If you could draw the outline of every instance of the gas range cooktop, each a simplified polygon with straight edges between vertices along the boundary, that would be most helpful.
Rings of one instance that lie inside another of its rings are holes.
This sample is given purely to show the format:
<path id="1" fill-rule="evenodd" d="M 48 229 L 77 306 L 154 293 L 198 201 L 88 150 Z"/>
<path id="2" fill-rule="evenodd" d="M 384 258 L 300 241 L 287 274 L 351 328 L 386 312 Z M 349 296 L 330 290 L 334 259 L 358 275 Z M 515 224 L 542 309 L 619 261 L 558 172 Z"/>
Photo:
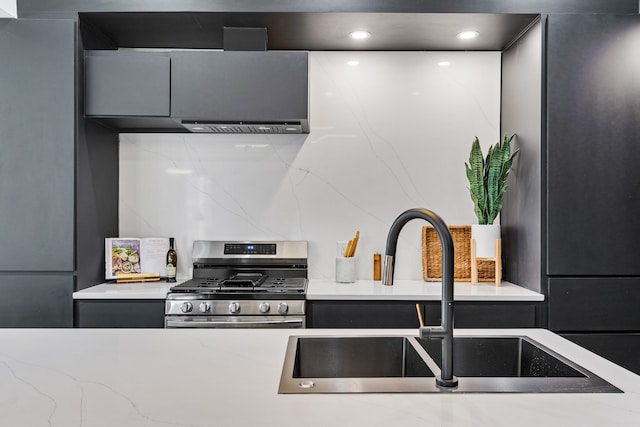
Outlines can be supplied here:
<path id="1" fill-rule="evenodd" d="M 307 242 L 285 241 L 260 242 L 256 241 L 233 242 L 222 241 L 194 241 L 193 252 L 193 267 L 194 275 L 192 279 L 171 288 L 168 297 L 177 299 L 198 298 L 208 298 L 221 299 L 226 296 L 236 299 L 275 299 L 279 298 L 304 299 L 307 286 Z"/>
<path id="2" fill-rule="evenodd" d="M 170 288 L 166 298 L 165 309 L 165 327 L 172 328 L 305 328 L 306 322 L 307 254 L 307 241 L 193 241 L 193 279 Z"/>
<path id="3" fill-rule="evenodd" d="M 285 293 L 298 294 L 305 294 L 307 283 L 307 278 L 290 277 L 288 278 L 282 277 L 277 277 L 271 278 L 263 274 L 259 280 L 252 280 L 244 277 L 241 281 L 236 275 L 229 279 L 209 278 L 192 279 L 171 288 L 170 292 L 181 293 L 219 294 L 230 293 L 273 293 L 280 294 Z"/>

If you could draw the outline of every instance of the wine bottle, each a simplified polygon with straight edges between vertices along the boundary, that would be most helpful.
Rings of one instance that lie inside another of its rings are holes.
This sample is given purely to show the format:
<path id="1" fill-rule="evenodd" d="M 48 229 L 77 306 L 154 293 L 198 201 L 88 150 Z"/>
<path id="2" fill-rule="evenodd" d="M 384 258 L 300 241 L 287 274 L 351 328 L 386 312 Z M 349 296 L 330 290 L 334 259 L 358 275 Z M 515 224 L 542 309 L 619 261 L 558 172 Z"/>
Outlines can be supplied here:
<path id="1" fill-rule="evenodd" d="M 174 240 L 173 236 L 170 240 L 170 247 L 167 253 L 166 260 L 167 258 L 167 268 L 166 266 L 167 273 L 167 277 L 166 282 L 176 282 L 177 262 L 177 255 L 176 251 L 174 247 Z"/>

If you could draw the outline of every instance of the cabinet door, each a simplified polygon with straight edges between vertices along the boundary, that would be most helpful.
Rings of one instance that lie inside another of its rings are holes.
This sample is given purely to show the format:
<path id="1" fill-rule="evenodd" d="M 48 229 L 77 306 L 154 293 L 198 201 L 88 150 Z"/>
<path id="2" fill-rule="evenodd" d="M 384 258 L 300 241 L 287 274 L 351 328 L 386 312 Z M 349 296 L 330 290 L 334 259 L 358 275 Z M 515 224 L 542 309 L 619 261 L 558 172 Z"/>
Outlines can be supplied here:
<path id="1" fill-rule="evenodd" d="M 89 116 L 145 116 L 168 117 L 170 113 L 170 58 L 166 55 L 143 52 L 91 52 L 86 54 L 85 63 L 85 114 Z"/>
<path id="2" fill-rule="evenodd" d="M 73 273 L 43 274 L 15 273 L 0 273 L 0 319 L 0 327 L 31 327 L 36 328 L 59 327 L 73 327 L 73 311 L 72 296 L 74 285 Z"/>
<path id="3" fill-rule="evenodd" d="M 482 303 L 475 303 L 457 302 L 455 305 L 455 315 L 454 319 L 456 328 L 530 328 L 536 326 L 536 309 L 534 304 L 524 303 L 494 303 L 490 302 Z"/>
<path id="4" fill-rule="evenodd" d="M 164 318 L 165 300 L 77 300 L 75 304 L 76 308 L 76 323 L 78 327 L 97 328 L 164 328 Z"/>
<path id="5" fill-rule="evenodd" d="M 416 302 L 400 301 L 308 301 L 308 327 L 321 328 L 415 328 L 419 326 L 416 308 Z M 455 302 L 454 320 L 456 328 L 523 328 L 536 326 L 536 305 L 531 303 L 481 303 Z M 437 301 L 419 302 L 425 325 L 439 325 L 441 321 L 441 304 Z"/>
<path id="6" fill-rule="evenodd" d="M 547 212 L 548 274 L 569 276 L 640 275 L 640 238 L 640 223 L 638 216 L 640 209 L 638 161 L 640 157 L 640 58 L 635 52 L 640 51 L 640 16 L 583 15 L 550 15 L 548 20 L 547 77 L 548 129 L 547 146 Z"/>
<path id="7" fill-rule="evenodd" d="M 0 131 L 0 271 L 74 271 L 74 241 L 75 99 L 75 22 L 62 20 L 4 20 L 0 26 Z"/>
<path id="8" fill-rule="evenodd" d="M 635 332 L 640 331 L 640 311 L 638 305 L 640 298 L 640 278 L 551 278 L 549 282 L 549 330 L 569 332 L 576 331 L 624 331 Z"/>
<path id="9" fill-rule="evenodd" d="M 640 375 L 640 359 L 638 355 L 640 352 L 640 334 L 608 334 L 562 334 L 562 336 L 579 345 L 631 371 Z"/>
<path id="10" fill-rule="evenodd" d="M 419 326 L 415 303 L 398 301 L 350 301 L 346 302 L 338 301 L 307 301 L 307 326 L 314 328 L 415 328 Z"/>
<path id="11" fill-rule="evenodd" d="M 308 103 L 308 56 L 306 52 L 273 52 L 174 52 L 171 56 L 171 115 L 176 118 L 197 120 L 236 121 L 294 120 L 307 117 Z"/>

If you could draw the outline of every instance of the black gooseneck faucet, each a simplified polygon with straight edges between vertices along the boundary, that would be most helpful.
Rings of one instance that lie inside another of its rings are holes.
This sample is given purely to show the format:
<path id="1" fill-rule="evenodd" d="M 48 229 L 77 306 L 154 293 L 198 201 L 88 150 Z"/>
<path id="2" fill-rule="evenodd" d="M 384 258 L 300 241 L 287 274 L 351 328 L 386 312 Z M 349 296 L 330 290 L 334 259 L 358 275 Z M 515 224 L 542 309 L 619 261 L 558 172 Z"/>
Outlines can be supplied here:
<path id="1" fill-rule="evenodd" d="M 442 264 L 442 290 L 441 309 L 442 313 L 440 326 L 424 326 L 419 329 L 421 338 L 435 338 L 442 339 L 441 349 L 442 357 L 441 375 L 435 378 L 437 385 L 443 387 L 454 387 L 458 386 L 458 380 L 453 374 L 453 335 L 454 319 L 453 298 L 454 288 L 453 284 L 454 264 L 454 250 L 452 236 L 445 222 L 435 213 L 426 209 L 417 208 L 407 210 L 398 216 L 391 226 L 388 234 L 383 269 L 383 285 L 393 286 L 393 280 L 396 248 L 400 231 L 410 220 L 419 218 L 425 220 L 433 225 L 441 240 L 443 257 Z"/>

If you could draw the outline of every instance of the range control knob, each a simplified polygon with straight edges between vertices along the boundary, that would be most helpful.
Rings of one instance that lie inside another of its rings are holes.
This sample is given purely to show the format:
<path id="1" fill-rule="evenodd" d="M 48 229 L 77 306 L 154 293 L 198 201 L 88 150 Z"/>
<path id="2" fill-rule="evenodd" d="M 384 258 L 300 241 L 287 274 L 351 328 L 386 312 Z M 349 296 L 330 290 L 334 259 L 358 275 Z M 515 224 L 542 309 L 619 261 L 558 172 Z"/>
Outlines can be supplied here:
<path id="1" fill-rule="evenodd" d="M 181 306 L 181 310 L 183 313 L 187 313 L 192 311 L 193 310 L 193 306 L 192 303 L 188 302 L 184 302 Z"/>
<path id="2" fill-rule="evenodd" d="M 263 313 L 268 313 L 270 310 L 270 306 L 268 302 L 261 302 L 258 307 L 260 312 Z"/>
<path id="3" fill-rule="evenodd" d="M 233 314 L 240 312 L 240 305 L 239 303 L 234 301 L 229 304 L 229 312 Z"/>
<path id="4" fill-rule="evenodd" d="M 203 302 L 199 304 L 199 308 L 200 312 L 205 313 L 209 312 L 211 308 L 210 304 L 207 302 Z"/>
<path id="5" fill-rule="evenodd" d="M 281 314 L 285 314 L 287 313 L 289 308 L 287 303 L 285 302 L 280 302 L 278 305 L 278 313 Z"/>

